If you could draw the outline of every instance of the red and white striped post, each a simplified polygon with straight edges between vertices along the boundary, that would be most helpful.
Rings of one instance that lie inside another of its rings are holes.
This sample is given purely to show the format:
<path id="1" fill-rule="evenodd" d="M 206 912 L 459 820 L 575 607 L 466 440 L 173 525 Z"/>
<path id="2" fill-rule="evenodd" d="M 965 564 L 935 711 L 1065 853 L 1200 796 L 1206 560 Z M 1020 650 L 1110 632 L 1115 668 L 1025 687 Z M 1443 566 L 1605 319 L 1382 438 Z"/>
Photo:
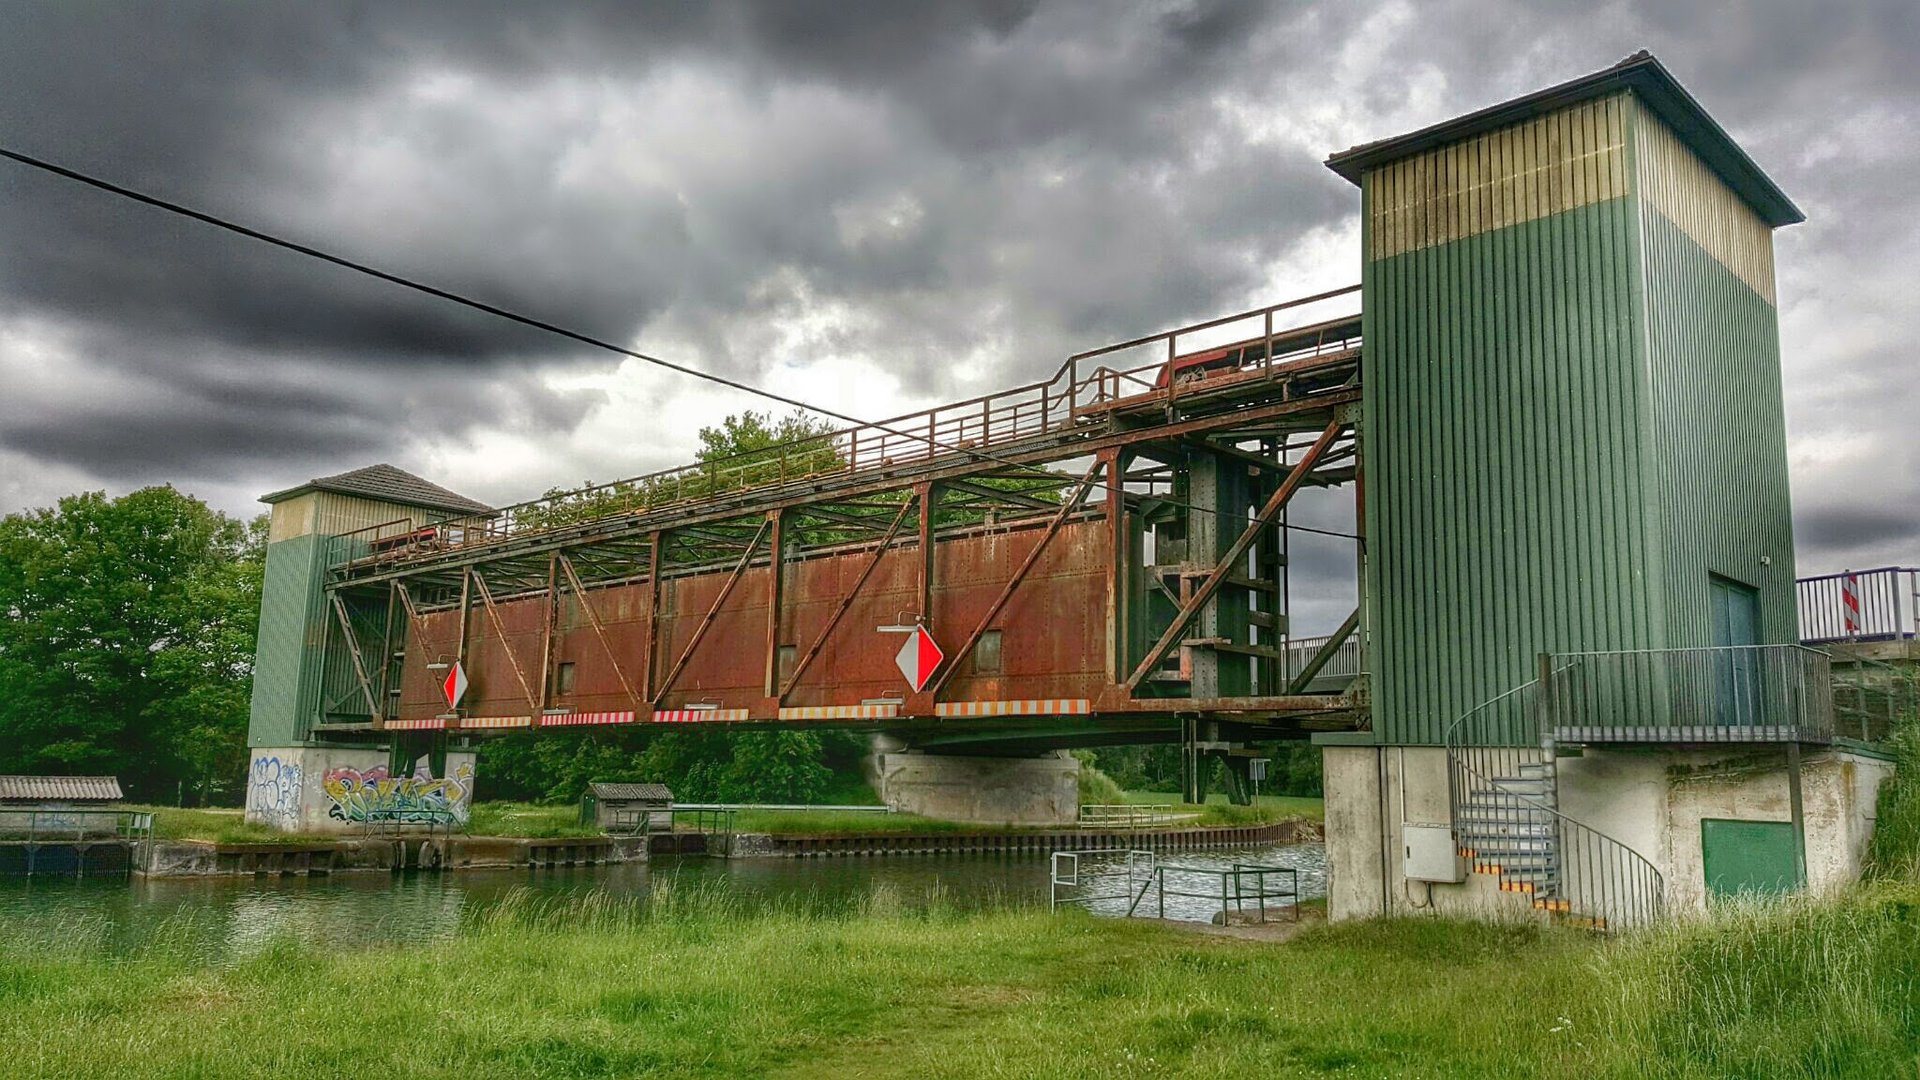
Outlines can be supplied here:
<path id="1" fill-rule="evenodd" d="M 1844 625 L 1844 631 L 1847 637 L 1857 637 L 1860 631 L 1860 605 L 1857 575 L 1849 570 L 1843 575 L 1841 594 Z"/>

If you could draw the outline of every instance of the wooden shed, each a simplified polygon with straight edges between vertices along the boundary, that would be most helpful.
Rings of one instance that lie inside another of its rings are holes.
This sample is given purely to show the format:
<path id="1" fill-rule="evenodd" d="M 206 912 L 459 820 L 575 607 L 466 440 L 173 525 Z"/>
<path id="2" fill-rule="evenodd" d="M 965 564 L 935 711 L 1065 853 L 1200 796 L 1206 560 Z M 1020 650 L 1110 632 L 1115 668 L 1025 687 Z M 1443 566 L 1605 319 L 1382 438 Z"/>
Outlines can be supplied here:
<path id="1" fill-rule="evenodd" d="M 582 821 L 592 823 L 612 834 L 629 834 L 672 831 L 672 793 L 665 785 L 657 783 L 596 782 L 590 783 L 582 801 Z"/>

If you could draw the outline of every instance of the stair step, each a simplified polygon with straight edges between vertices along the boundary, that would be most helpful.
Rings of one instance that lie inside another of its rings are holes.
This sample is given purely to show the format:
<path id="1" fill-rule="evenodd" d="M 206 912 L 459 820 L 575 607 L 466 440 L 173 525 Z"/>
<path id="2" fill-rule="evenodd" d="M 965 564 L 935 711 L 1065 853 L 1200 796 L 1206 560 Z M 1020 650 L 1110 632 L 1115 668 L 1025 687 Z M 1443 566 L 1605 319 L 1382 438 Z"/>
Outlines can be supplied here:
<path id="1" fill-rule="evenodd" d="M 1523 795 L 1544 796 L 1549 794 L 1555 789 L 1552 781 L 1514 778 L 1492 780 L 1490 787 L 1494 792 Z"/>
<path id="2" fill-rule="evenodd" d="M 1545 801 L 1546 792 L 1487 792 L 1483 789 L 1482 792 L 1472 792 L 1462 801 L 1467 805 L 1492 805 L 1492 807 L 1526 807 Z"/>
<path id="3" fill-rule="evenodd" d="M 1472 807 L 1462 807 L 1462 813 L 1455 818 L 1455 826 L 1458 831 L 1466 831 L 1520 834 L 1529 835 L 1554 835 L 1555 823 L 1551 816 L 1544 813 L 1535 815 L 1521 814 L 1490 814 L 1482 812 L 1472 812 Z"/>
<path id="4" fill-rule="evenodd" d="M 1482 859 L 1549 859 L 1553 853 L 1552 844 L 1532 844 L 1525 842 L 1518 844 L 1508 844 L 1499 840 L 1477 840 L 1466 845 Z"/>

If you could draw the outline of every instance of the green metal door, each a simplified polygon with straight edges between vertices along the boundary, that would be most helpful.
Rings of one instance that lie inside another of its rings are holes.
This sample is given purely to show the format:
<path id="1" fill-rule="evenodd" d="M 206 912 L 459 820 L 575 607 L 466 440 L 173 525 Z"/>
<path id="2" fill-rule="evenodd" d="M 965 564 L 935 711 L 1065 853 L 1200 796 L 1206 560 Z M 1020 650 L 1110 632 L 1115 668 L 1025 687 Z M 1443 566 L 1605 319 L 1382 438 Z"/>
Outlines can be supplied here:
<path id="1" fill-rule="evenodd" d="M 1760 697 L 1761 687 L 1758 654 L 1748 647 L 1760 645 L 1759 595 L 1756 589 L 1715 575 L 1710 581 L 1711 613 L 1714 647 L 1728 651 L 1714 655 L 1718 723 L 1728 726 L 1750 726 L 1758 723 L 1762 710 Z"/>
<path id="2" fill-rule="evenodd" d="M 1785 822 L 1766 822 L 1723 819 L 1703 819 L 1701 824 L 1704 874 L 1709 896 L 1714 898 L 1758 894 L 1773 895 L 1796 891 L 1804 884 L 1799 870 L 1792 824 Z"/>

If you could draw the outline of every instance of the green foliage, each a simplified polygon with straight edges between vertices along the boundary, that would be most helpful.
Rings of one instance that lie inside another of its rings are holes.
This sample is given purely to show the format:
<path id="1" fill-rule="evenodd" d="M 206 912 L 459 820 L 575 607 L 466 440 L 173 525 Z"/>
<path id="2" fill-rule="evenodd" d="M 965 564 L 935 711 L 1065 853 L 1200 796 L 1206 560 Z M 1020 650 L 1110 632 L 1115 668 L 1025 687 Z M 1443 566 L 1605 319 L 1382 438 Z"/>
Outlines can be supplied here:
<path id="1" fill-rule="evenodd" d="M 1072 755 L 1082 763 L 1078 776 L 1079 800 L 1082 805 L 1114 805 L 1124 801 L 1124 793 L 1120 785 L 1097 765 L 1097 754 L 1092 750 L 1074 750 Z"/>
<path id="2" fill-rule="evenodd" d="M 1920 725 L 1909 719 L 1895 727 L 1885 747 L 1895 757 L 1895 772 L 1882 783 L 1878 795 L 1877 816 L 1864 870 L 1869 879 L 1920 882 Z"/>
<path id="3" fill-rule="evenodd" d="M 874 801 L 859 774 L 865 739 L 843 732 L 690 730 L 631 730 L 526 732 L 491 740 L 484 748 L 477 780 L 482 798 L 573 803 L 592 781 L 660 782 L 666 784 L 680 801 L 771 802 Z M 847 792 L 865 792 L 865 798 L 847 799 Z"/>
<path id="4" fill-rule="evenodd" d="M 832 442 L 833 424 L 797 411 L 776 420 L 773 414 L 748 411 L 726 417 L 718 427 L 702 427 L 696 465 L 661 474 L 603 485 L 588 483 L 575 489 L 553 488 L 544 494 L 540 503 L 515 511 L 518 525 L 528 528 L 545 528 L 634 511 L 776 481 L 835 471 L 846 464 Z"/>
<path id="5" fill-rule="evenodd" d="M 236 791 L 245 767 L 245 736 L 259 603 L 265 518 L 244 525 L 169 487 L 148 487 L 113 500 L 96 491 L 62 498 L 57 506 L 0 518 L 0 745 L 0 760 L 16 771 L 118 774 L 132 796 L 171 801 L 182 787 L 200 797 Z"/>
<path id="6" fill-rule="evenodd" d="M 1102 747 L 1089 752 L 1089 760 L 1114 780 L 1120 787 L 1128 790 L 1176 792 L 1180 790 L 1179 748 L 1172 744 Z M 1322 754 L 1319 748 L 1305 742 L 1288 742 L 1261 747 L 1263 754 L 1270 759 L 1267 779 L 1259 784 L 1263 794 L 1318 798 L 1323 794 Z M 1223 790 L 1225 786 L 1224 768 L 1216 763 L 1209 781 L 1209 790 Z"/>

